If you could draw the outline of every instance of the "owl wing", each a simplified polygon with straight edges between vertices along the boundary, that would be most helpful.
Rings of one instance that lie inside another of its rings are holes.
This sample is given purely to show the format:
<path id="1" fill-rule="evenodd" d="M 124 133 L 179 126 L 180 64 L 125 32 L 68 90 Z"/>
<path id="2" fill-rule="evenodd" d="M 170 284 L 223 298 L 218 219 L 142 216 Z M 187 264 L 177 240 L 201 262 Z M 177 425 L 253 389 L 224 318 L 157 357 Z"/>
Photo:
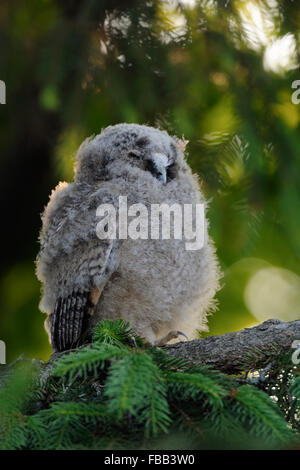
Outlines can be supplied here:
<path id="1" fill-rule="evenodd" d="M 44 295 L 54 298 L 48 320 L 51 343 L 54 351 L 60 351 L 69 349 L 77 344 L 86 330 L 89 322 L 90 317 L 93 313 L 105 284 L 118 266 L 119 248 L 119 241 L 115 239 L 98 239 L 96 232 L 96 226 L 99 219 L 96 214 L 97 207 L 101 204 L 110 204 L 116 208 L 116 199 L 107 190 L 100 190 L 93 193 L 85 192 L 85 188 L 72 185 L 57 188 L 53 194 L 43 216 L 43 226 L 40 238 L 41 248 L 37 261 L 37 275 L 44 284 Z"/>
<path id="2" fill-rule="evenodd" d="M 78 342 L 83 334 L 87 329 L 90 317 L 92 315 L 107 281 L 114 270 L 114 263 L 111 259 L 116 255 L 117 247 L 114 241 L 105 242 L 98 239 L 96 243 L 89 243 L 81 247 L 80 251 L 82 254 L 79 260 L 73 264 L 72 273 L 74 273 L 77 264 L 78 276 L 73 275 L 72 280 L 68 280 L 67 294 L 63 293 L 57 297 L 54 309 L 49 318 L 49 322 L 51 326 L 51 343 L 54 350 L 62 351 L 75 346 Z M 69 256 L 76 256 L 76 252 L 71 252 Z M 78 278 L 80 278 L 80 282 L 78 284 Z"/>

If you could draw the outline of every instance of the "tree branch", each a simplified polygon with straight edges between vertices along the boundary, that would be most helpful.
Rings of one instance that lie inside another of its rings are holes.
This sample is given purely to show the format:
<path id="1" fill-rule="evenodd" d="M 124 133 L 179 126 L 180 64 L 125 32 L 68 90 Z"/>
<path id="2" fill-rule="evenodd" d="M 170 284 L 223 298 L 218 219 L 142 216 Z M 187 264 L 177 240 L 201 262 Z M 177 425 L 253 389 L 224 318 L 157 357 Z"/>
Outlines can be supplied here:
<path id="1" fill-rule="evenodd" d="M 290 350 L 290 364 L 293 365 L 292 360 L 292 355 L 294 351 L 291 347 L 294 340 L 300 340 L 300 320 L 290 322 L 286 322 L 276 319 L 271 319 L 251 328 L 246 328 L 240 331 L 216 336 L 210 336 L 205 338 L 165 345 L 161 348 L 171 355 L 177 357 L 185 358 L 196 364 L 208 365 L 225 373 L 236 374 L 242 371 L 248 371 L 262 369 L 276 361 L 277 358 Z M 65 354 L 78 349 L 76 349 L 52 354 L 47 366 L 51 367 L 54 360 Z M 81 347 L 91 346 L 91 344 L 86 344 Z"/>
<path id="2" fill-rule="evenodd" d="M 294 351 L 291 347 L 294 340 L 300 339 L 300 321 L 284 322 L 277 319 L 270 319 L 259 325 L 252 328 L 246 328 L 237 332 L 229 333 L 218 336 L 212 336 L 201 339 L 178 343 L 164 346 L 163 349 L 172 356 L 186 358 L 197 364 L 203 364 L 208 365 L 223 372 L 232 374 L 244 371 L 256 370 L 263 368 L 284 353 L 290 350 L 292 356 Z"/>

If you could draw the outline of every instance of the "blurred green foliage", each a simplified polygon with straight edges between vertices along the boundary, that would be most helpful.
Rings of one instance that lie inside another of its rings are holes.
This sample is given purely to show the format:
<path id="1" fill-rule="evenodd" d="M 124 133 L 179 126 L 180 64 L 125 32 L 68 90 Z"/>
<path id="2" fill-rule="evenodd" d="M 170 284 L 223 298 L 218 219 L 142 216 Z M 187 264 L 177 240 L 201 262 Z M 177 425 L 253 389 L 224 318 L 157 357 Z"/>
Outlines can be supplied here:
<path id="1" fill-rule="evenodd" d="M 0 181 L 2 228 L 0 295 L 0 338 L 6 341 L 8 361 L 22 353 L 42 359 L 49 357 L 50 349 L 43 327 L 44 316 L 38 311 L 39 285 L 35 277 L 34 259 L 38 250 L 40 214 L 58 180 L 72 180 L 73 155 L 83 139 L 108 125 L 127 121 L 159 126 L 188 140 L 188 162 L 201 178 L 203 189 L 210 201 L 210 232 L 215 241 L 224 273 L 223 288 L 218 295 L 220 308 L 210 319 L 210 335 L 233 331 L 260 322 L 257 312 L 265 308 L 276 316 L 278 305 L 285 304 L 289 318 L 300 318 L 300 304 L 297 280 L 300 275 L 300 142 L 299 137 L 300 105 L 292 103 L 292 82 L 300 78 L 298 63 L 300 4 L 291 0 L 218 1 L 214 0 L 164 0 L 140 2 L 136 0 L 67 0 L 63 2 L 56 0 L 2 0 L 0 8 L 0 79 L 5 81 L 7 89 L 7 104 L 0 107 Z M 253 277 L 261 269 L 267 270 L 268 288 Z M 296 282 L 290 282 L 284 274 L 288 271 L 295 276 Z M 252 278 L 252 289 L 246 289 Z M 280 269 L 268 272 L 274 266 Z"/>

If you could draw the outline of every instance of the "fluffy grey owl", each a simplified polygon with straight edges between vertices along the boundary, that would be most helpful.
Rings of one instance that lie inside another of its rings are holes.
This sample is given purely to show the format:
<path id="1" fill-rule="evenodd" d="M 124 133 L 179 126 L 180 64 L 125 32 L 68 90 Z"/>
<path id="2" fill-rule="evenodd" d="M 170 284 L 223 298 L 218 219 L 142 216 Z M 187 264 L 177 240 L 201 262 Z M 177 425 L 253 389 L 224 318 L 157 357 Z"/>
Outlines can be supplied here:
<path id="1" fill-rule="evenodd" d="M 205 244 L 200 250 L 186 250 L 186 239 L 151 239 L 113 238 L 104 240 L 97 237 L 96 228 L 98 221 L 97 211 L 98 205 L 111 204 L 118 212 L 119 196 L 126 196 L 128 207 L 134 204 L 144 204 L 150 210 L 152 204 L 197 204 L 206 202 L 200 191 L 197 178 L 191 171 L 184 158 L 181 142 L 163 131 L 143 125 L 119 124 L 105 129 L 98 135 L 83 142 L 77 153 L 74 183 L 58 183 L 42 216 L 43 225 L 40 236 L 41 247 L 37 260 L 37 276 L 43 284 L 43 294 L 40 304 L 40 309 L 48 314 L 45 324 L 54 351 L 68 349 L 79 343 L 83 334 L 104 318 L 113 319 L 122 318 L 130 323 L 135 332 L 153 344 L 159 344 L 162 337 L 174 330 L 182 330 L 191 339 L 196 336 L 197 330 L 206 330 L 206 315 L 214 306 L 214 296 L 219 286 L 220 273 L 214 247 L 207 233 L 207 222 L 205 226 Z"/>

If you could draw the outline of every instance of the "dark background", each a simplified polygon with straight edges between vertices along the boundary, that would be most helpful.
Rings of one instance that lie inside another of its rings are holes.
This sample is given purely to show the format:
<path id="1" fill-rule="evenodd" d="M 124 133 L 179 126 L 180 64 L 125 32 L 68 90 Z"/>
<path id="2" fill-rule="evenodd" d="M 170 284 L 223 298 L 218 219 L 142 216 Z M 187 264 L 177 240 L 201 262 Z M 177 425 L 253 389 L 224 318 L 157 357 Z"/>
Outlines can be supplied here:
<path id="1" fill-rule="evenodd" d="M 210 200 L 211 234 L 215 241 L 224 273 L 223 288 L 219 295 L 219 309 L 210 319 L 210 334 L 219 334 L 250 326 L 271 317 L 289 320 L 300 318 L 300 147 L 299 136 L 300 106 L 291 102 L 293 81 L 299 79 L 298 48 L 300 5 L 295 1 L 196 1 L 110 1 L 0 0 L 0 79 L 6 82 L 6 105 L 0 105 L 0 186 L 1 242 L 0 305 L 0 338 L 6 342 L 9 362 L 23 352 L 28 357 L 47 359 L 51 351 L 43 326 L 44 316 L 38 309 L 40 287 L 35 275 L 34 260 L 37 254 L 41 212 L 53 187 L 61 180 L 72 181 L 73 155 L 83 139 L 108 125 L 123 122 L 147 123 L 188 139 L 188 162 L 203 180 L 203 189 Z"/>

